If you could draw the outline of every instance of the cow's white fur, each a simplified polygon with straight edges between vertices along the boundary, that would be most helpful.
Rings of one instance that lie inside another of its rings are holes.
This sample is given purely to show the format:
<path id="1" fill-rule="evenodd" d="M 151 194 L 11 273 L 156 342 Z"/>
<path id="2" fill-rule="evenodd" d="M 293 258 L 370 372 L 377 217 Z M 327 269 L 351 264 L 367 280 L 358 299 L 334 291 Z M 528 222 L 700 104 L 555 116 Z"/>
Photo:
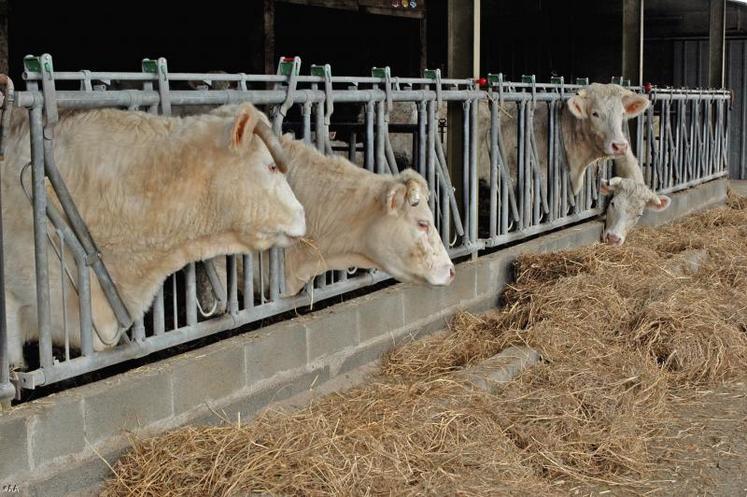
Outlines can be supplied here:
<path id="1" fill-rule="evenodd" d="M 253 133 L 257 122 L 269 122 L 253 105 L 234 107 L 231 114 L 172 118 L 109 109 L 63 113 L 55 128 L 55 160 L 132 318 L 142 317 L 165 278 L 189 262 L 227 253 L 266 248 L 276 243 L 286 245 L 306 232 L 303 210 L 281 173 L 277 172 L 266 145 Z M 34 250 L 31 205 L 20 183 L 21 172 L 30 160 L 28 121 L 17 112 L 3 165 L 3 212 L 10 363 L 18 367 L 23 365 L 21 349 L 23 342 L 37 337 Z M 112 345 L 118 335 L 118 325 L 95 277 L 91 276 L 93 318 L 95 323 L 94 348 L 100 350 Z M 59 260 L 48 246 L 53 340 L 58 344 L 64 343 Z M 66 279 L 67 307 L 71 346 L 79 346 L 77 295 Z M 75 276 L 75 262 L 68 256 L 65 261 Z M 53 192 L 48 188 L 51 203 L 58 204 Z M 30 179 L 26 177 L 25 188 L 30 191 Z"/>
<path id="2" fill-rule="evenodd" d="M 305 209 L 308 229 L 306 240 L 285 250 L 285 282 L 287 295 L 296 295 L 314 276 L 329 270 L 344 270 L 351 267 L 382 269 L 400 281 L 440 285 L 450 284 L 454 276 L 454 267 L 434 226 L 433 216 L 428 206 L 428 187 L 422 176 L 411 170 L 406 170 L 396 176 L 377 175 L 356 166 L 340 156 L 326 156 L 286 134 L 281 140 L 289 158 L 288 182 Z M 200 274 L 201 280 L 198 285 L 202 307 L 210 309 L 212 296 L 204 274 Z M 221 279 L 225 282 L 225 258 L 215 258 L 214 263 Z M 240 269 L 240 282 L 244 272 Z M 255 273 L 255 289 L 258 282 Z"/>
<path id="3" fill-rule="evenodd" d="M 613 245 L 622 245 L 631 229 L 637 224 L 645 209 L 650 209 L 656 211 L 662 211 L 668 208 L 672 202 L 669 196 L 656 194 L 644 183 L 635 179 L 616 177 L 602 182 L 601 193 L 606 195 L 615 194 L 607 208 L 606 214 L 605 227 L 602 238 L 606 243 Z"/>

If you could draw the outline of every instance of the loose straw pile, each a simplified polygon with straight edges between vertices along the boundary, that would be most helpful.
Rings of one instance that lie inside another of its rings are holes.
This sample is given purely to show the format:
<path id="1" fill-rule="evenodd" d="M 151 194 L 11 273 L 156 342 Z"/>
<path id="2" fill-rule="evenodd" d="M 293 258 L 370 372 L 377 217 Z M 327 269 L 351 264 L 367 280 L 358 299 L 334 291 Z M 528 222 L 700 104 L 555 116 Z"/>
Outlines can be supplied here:
<path id="1" fill-rule="evenodd" d="M 454 318 L 449 333 L 420 340 L 390 352 L 378 374 L 366 385 L 320 399 L 298 412 L 268 411 L 247 425 L 226 423 L 219 427 L 187 426 L 151 439 L 134 439 L 132 448 L 115 466 L 116 476 L 106 483 L 102 496 L 243 496 L 252 492 L 295 496 L 420 495 L 499 496 L 568 495 L 570 489 L 610 488 L 638 494 L 667 487 L 651 477 L 674 457 L 681 461 L 691 456 L 667 430 L 675 403 L 681 405 L 695 389 L 746 376 L 747 364 L 747 199 L 730 194 L 727 207 L 710 210 L 659 229 L 637 229 L 623 247 L 594 246 L 543 255 L 524 255 L 516 262 L 516 281 L 504 294 L 504 306 L 479 317 L 465 313 Z M 451 372 L 491 356 L 511 344 L 528 344 L 542 353 L 544 363 L 529 369 L 494 395 L 471 389 L 454 378 Z"/>

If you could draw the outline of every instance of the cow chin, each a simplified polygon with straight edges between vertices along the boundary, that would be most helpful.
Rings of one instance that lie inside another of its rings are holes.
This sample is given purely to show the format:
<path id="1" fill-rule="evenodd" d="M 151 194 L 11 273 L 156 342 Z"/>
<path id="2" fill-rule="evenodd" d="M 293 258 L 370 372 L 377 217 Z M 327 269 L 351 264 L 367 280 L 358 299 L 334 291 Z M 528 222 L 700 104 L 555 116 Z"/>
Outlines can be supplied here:
<path id="1" fill-rule="evenodd" d="M 286 248 L 291 246 L 297 243 L 301 238 L 300 236 L 291 236 L 285 233 L 281 233 L 276 236 L 276 240 L 274 244 L 277 247 L 282 248 Z"/>

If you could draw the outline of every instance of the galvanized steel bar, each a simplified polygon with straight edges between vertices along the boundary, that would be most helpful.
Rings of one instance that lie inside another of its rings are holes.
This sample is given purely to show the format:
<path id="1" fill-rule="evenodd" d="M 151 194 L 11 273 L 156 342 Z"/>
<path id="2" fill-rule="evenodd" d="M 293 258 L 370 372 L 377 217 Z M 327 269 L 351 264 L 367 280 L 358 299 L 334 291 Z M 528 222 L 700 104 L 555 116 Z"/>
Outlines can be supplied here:
<path id="1" fill-rule="evenodd" d="M 45 184 L 44 159 L 44 139 L 43 134 L 42 111 L 41 107 L 34 107 L 30 113 L 31 157 L 32 163 L 32 188 L 34 231 L 35 261 L 37 303 L 37 323 L 39 334 L 39 351 L 40 363 L 42 367 L 49 367 L 53 365 L 51 327 L 50 298 L 47 245 L 47 229 L 46 216 L 47 200 Z"/>

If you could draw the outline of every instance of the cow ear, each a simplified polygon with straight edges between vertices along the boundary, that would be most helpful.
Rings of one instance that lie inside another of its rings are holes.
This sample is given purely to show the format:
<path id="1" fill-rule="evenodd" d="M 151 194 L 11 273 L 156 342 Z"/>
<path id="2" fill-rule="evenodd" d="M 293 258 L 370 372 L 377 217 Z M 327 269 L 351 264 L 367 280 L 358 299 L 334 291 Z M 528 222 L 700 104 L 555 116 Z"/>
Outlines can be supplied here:
<path id="1" fill-rule="evenodd" d="M 602 179 L 600 185 L 599 192 L 603 195 L 609 195 L 613 193 L 613 188 L 615 187 L 611 187 L 606 179 Z"/>
<path id="2" fill-rule="evenodd" d="M 654 211 L 659 212 L 667 209 L 671 204 L 671 198 L 665 195 L 655 195 L 652 199 L 647 202 L 646 207 Z"/>
<path id="3" fill-rule="evenodd" d="M 609 195 L 615 193 L 622 182 L 622 178 L 618 177 L 614 177 L 609 180 L 603 179 L 601 181 L 600 192 L 604 195 Z"/>
<path id="4" fill-rule="evenodd" d="M 645 95 L 632 94 L 622 96 L 622 101 L 626 118 L 631 118 L 639 115 L 649 107 L 650 103 L 649 99 Z"/>
<path id="5" fill-rule="evenodd" d="M 238 109 L 231 134 L 231 148 L 236 149 L 246 140 L 251 138 L 257 123 L 257 116 L 252 112 L 252 108 L 248 106 L 242 106 Z"/>
<path id="6" fill-rule="evenodd" d="M 388 187 L 385 197 L 385 209 L 388 214 L 395 214 L 405 202 L 407 191 L 407 187 L 401 183 L 397 183 Z"/>
<path id="7" fill-rule="evenodd" d="M 588 118 L 587 108 L 588 106 L 588 99 L 581 94 L 572 97 L 567 101 L 567 106 L 570 111 L 576 118 L 580 119 L 584 119 Z"/>

